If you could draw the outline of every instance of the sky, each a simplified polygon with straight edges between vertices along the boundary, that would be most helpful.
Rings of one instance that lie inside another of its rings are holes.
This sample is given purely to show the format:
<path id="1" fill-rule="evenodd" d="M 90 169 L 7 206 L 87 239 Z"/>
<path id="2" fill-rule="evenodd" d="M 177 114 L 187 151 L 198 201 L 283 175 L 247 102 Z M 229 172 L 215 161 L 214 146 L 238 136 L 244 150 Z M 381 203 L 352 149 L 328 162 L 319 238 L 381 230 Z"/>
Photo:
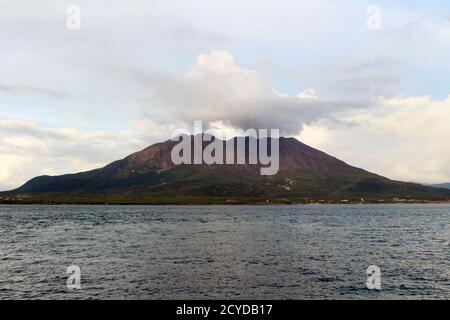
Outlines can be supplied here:
<path id="1" fill-rule="evenodd" d="M 155 143 L 169 139 L 174 129 L 192 128 L 194 120 L 201 120 L 209 127 L 227 130 L 238 128 L 278 128 L 283 135 L 296 137 L 303 142 L 359 167 L 394 179 L 424 183 L 450 182 L 450 5 L 449 1 L 280 0 L 210 1 L 136 0 L 124 1 L 0 0 L 0 190 L 16 188 L 32 177 L 77 172 L 97 168 Z M 68 10 L 74 5 L 79 11 L 79 20 L 76 12 Z"/>

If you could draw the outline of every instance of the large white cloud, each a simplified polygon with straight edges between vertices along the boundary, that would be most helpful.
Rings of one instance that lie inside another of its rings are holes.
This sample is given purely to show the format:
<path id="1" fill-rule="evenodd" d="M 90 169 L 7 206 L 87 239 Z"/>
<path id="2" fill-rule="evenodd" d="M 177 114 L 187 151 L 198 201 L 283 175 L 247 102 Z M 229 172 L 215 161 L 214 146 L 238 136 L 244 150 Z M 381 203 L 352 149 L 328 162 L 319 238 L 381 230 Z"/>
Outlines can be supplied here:
<path id="1" fill-rule="evenodd" d="M 267 79 L 254 71 L 243 68 L 236 64 L 232 55 L 225 51 L 213 51 L 208 54 L 199 54 L 195 67 L 182 76 L 153 76 L 141 78 L 142 84 L 147 86 L 152 93 L 149 104 L 149 116 L 153 116 L 151 108 L 155 106 L 156 116 L 165 121 L 172 123 L 177 121 L 189 124 L 196 120 L 201 120 L 207 124 L 218 121 L 225 121 L 232 127 L 245 129 L 250 128 L 275 128 L 286 134 L 297 133 L 304 123 L 353 108 L 359 108 L 367 105 L 344 100 L 322 99 L 318 97 L 313 89 L 309 88 L 296 95 L 291 95 L 278 92 Z"/>
<path id="2" fill-rule="evenodd" d="M 430 97 L 410 97 L 407 98 L 379 99 L 375 108 L 345 114 L 338 117 L 333 121 L 327 120 L 319 120 L 312 124 L 304 126 L 298 137 L 303 141 L 343 159 L 353 164 L 389 177 L 394 179 L 427 183 L 450 182 L 450 147 L 449 143 L 450 131 L 450 97 L 441 101 L 435 100 Z"/>

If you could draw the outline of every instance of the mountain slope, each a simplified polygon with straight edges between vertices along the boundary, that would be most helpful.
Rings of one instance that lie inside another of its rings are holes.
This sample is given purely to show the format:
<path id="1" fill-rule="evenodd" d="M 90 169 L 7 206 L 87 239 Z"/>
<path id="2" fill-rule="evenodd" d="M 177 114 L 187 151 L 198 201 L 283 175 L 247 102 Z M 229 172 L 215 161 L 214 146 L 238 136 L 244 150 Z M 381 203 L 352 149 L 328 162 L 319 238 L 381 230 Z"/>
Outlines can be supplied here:
<path id="1" fill-rule="evenodd" d="M 437 188 L 441 188 L 450 189 L 450 183 L 440 183 L 442 184 L 438 184 L 430 185 L 433 187 Z"/>
<path id="2" fill-rule="evenodd" d="M 260 176 L 260 165 L 186 165 L 174 165 L 171 160 L 171 149 L 178 142 L 170 141 L 156 144 L 97 170 L 59 176 L 43 176 L 32 179 L 16 190 L 0 194 L 0 196 L 18 198 L 32 202 L 49 201 L 75 203 L 79 202 L 88 203 L 102 202 L 123 203 L 220 203 L 226 201 L 270 201 L 287 202 L 359 200 L 363 197 L 367 201 L 391 200 L 395 198 L 423 200 L 443 200 L 450 199 L 450 190 L 433 188 L 416 184 L 394 181 L 349 165 L 342 161 L 304 144 L 293 138 L 279 138 L 280 166 L 278 173 L 273 176 Z"/>

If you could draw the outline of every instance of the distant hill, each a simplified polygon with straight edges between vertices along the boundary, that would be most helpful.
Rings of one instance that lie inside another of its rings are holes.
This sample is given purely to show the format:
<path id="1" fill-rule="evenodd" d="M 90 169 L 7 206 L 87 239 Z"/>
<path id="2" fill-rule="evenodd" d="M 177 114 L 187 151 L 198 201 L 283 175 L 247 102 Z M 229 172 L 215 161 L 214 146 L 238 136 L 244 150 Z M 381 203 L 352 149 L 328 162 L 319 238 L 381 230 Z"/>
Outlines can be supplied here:
<path id="1" fill-rule="evenodd" d="M 450 190 L 391 180 L 352 166 L 327 154 L 308 146 L 293 138 L 279 138 L 280 155 L 280 170 L 275 176 L 261 176 L 259 171 L 260 165 L 174 165 L 171 160 L 171 151 L 176 142 L 170 140 L 155 144 L 141 151 L 99 169 L 86 172 L 56 176 L 41 176 L 32 179 L 16 190 L 0 193 L 0 200 L 4 202 L 39 203 L 135 203 L 143 204 L 240 203 L 276 202 L 281 203 L 326 202 L 358 202 L 362 200 L 371 202 L 450 200 Z"/>
<path id="2" fill-rule="evenodd" d="M 433 187 L 437 188 L 441 188 L 450 189 L 450 183 L 440 183 L 442 184 L 438 184 L 430 185 Z"/>

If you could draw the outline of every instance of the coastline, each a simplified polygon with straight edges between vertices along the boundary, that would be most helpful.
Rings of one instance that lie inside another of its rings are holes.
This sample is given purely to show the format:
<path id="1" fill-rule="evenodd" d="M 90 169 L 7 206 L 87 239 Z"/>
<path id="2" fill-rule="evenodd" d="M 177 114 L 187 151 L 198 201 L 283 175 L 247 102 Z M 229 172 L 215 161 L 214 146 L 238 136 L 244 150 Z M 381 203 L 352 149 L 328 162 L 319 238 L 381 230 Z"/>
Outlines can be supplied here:
<path id="1" fill-rule="evenodd" d="M 245 206 L 294 206 L 303 205 L 307 206 L 314 205 L 388 205 L 397 204 L 402 205 L 413 204 L 411 205 L 424 204 L 450 204 L 450 199 L 446 200 L 407 199 L 364 199 L 364 201 L 353 199 L 318 200 L 310 199 L 301 199 L 303 200 L 294 199 L 290 200 L 286 199 L 236 199 L 214 198 L 156 198 L 148 199 L 130 198 L 126 199 L 98 198 L 74 198 L 70 199 L 66 198 L 12 198 L 0 199 L 0 205 L 50 205 L 54 206 L 71 205 L 82 205 L 105 206 L 111 205 L 126 206 L 213 206 L 217 205 L 226 206 L 234 206 L 238 205 Z"/>

